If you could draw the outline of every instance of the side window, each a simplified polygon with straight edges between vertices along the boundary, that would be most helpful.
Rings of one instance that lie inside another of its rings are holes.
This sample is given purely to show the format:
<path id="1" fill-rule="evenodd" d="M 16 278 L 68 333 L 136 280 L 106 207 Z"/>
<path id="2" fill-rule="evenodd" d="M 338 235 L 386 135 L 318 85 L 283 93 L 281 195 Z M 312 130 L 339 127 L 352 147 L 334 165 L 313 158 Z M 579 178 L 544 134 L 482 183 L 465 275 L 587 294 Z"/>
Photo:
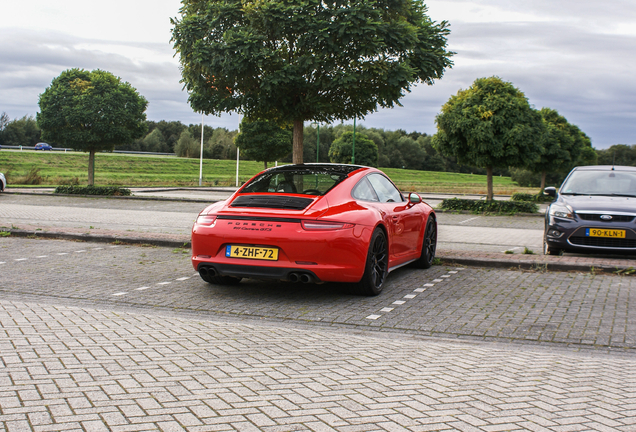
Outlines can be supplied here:
<path id="1" fill-rule="evenodd" d="M 403 202 L 403 197 L 399 190 L 385 177 L 383 175 L 375 173 L 376 174 L 370 174 L 367 178 L 376 192 L 380 202 Z"/>
<path id="2" fill-rule="evenodd" d="M 355 186 L 352 192 L 352 196 L 357 199 L 365 201 L 373 201 L 377 202 L 378 198 L 375 193 L 373 189 L 365 177 Z"/>

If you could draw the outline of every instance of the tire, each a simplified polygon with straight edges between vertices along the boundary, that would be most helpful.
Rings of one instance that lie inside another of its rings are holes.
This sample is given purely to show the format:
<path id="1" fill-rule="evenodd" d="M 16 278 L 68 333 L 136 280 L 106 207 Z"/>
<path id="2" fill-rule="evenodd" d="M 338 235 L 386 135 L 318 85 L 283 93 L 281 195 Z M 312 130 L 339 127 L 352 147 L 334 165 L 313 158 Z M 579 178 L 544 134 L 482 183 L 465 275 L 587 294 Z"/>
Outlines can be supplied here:
<path id="1" fill-rule="evenodd" d="M 546 241 L 544 235 L 543 243 L 543 247 L 544 255 L 549 255 L 553 256 L 558 255 L 562 255 L 562 250 L 557 248 L 553 248 L 549 247 Z"/>
<path id="2" fill-rule="evenodd" d="M 374 296 L 380 294 L 383 288 L 383 285 L 388 274 L 388 244 L 386 236 L 382 229 L 376 228 L 372 236 L 369 246 L 364 273 L 361 280 L 354 286 L 354 291 L 358 294 L 363 295 Z"/>
<path id="3" fill-rule="evenodd" d="M 425 228 L 422 249 L 420 258 L 413 263 L 416 268 L 427 269 L 431 267 L 435 258 L 437 239 L 437 224 L 434 216 L 429 216 Z"/>

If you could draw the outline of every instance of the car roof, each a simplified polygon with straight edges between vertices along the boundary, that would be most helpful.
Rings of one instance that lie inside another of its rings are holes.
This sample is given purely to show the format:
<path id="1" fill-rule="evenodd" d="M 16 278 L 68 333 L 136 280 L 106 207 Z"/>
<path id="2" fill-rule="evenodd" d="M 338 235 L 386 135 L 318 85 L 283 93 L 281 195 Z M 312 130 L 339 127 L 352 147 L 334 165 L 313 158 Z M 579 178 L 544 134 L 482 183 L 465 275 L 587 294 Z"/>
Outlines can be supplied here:
<path id="1" fill-rule="evenodd" d="M 335 174 L 343 174 L 347 175 L 362 168 L 369 168 L 361 165 L 341 164 L 317 163 L 309 163 L 305 164 L 299 164 L 283 165 L 267 169 L 268 172 L 281 172 L 305 170 L 327 172 Z"/>
<path id="2" fill-rule="evenodd" d="M 593 165 L 591 166 L 581 166 L 574 168 L 574 170 L 587 171 L 636 171 L 636 167 L 630 166 L 608 165 Z"/>

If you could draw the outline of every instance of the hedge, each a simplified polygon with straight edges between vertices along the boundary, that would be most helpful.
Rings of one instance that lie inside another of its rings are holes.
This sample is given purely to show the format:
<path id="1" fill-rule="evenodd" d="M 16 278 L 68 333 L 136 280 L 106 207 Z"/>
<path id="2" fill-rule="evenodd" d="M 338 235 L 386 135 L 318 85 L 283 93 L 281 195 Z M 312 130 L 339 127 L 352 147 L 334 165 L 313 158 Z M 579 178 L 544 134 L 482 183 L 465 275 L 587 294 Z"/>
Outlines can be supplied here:
<path id="1" fill-rule="evenodd" d="M 131 196 L 131 191 L 130 189 L 113 186 L 80 186 L 70 185 L 68 186 L 57 186 L 54 193 L 59 194 L 91 195 L 112 196 Z"/>
<path id="2" fill-rule="evenodd" d="M 555 199 L 549 195 L 545 195 L 541 193 L 535 195 L 526 193 L 514 193 L 511 197 L 511 201 L 518 201 L 533 202 L 542 203 L 551 202 Z"/>
<path id="3" fill-rule="evenodd" d="M 505 214 L 528 213 L 538 213 L 538 205 L 532 202 L 514 201 L 507 201 L 495 200 L 491 201 L 477 200 L 472 200 L 453 198 L 451 199 L 444 199 L 438 208 L 442 210 L 461 211 L 470 211 L 474 213 L 488 213 Z"/>

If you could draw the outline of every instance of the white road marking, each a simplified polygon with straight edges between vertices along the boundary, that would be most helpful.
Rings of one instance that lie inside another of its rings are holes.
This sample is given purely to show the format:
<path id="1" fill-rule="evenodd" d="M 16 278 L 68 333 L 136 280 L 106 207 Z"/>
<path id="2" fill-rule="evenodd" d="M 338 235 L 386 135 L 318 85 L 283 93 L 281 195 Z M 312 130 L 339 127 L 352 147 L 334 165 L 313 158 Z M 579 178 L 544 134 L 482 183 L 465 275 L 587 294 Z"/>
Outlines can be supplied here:
<path id="1" fill-rule="evenodd" d="M 44 258 L 49 257 L 47 255 L 44 255 L 40 256 L 35 257 L 37 258 Z"/>
<path id="2" fill-rule="evenodd" d="M 422 286 L 426 287 L 432 287 L 436 284 L 432 283 L 427 283 Z"/>
<path id="3" fill-rule="evenodd" d="M 458 223 L 462 224 L 473 220 L 475 220 L 481 218 L 479 217 L 475 217 L 468 219 Z"/>
<path id="4" fill-rule="evenodd" d="M 402 298 L 411 299 L 412 299 L 416 297 L 418 295 L 414 294 L 408 294 L 410 295 L 406 295 Z"/>
<path id="5" fill-rule="evenodd" d="M 380 310 L 380 312 L 390 312 L 394 310 L 394 308 L 385 307 Z"/>
<path id="6" fill-rule="evenodd" d="M 444 278 L 448 278 L 451 276 L 447 274 L 448 275 L 442 275 L 439 277 Z"/>
<path id="7" fill-rule="evenodd" d="M 93 250 L 102 250 L 104 249 L 100 247 L 98 248 L 93 248 Z"/>
<path id="8" fill-rule="evenodd" d="M 178 281 L 183 281 L 188 279 L 191 277 L 184 277 L 176 279 Z"/>
<path id="9" fill-rule="evenodd" d="M 120 292 L 112 294 L 114 296 L 122 296 L 127 294 L 127 292 Z"/>
<path id="10" fill-rule="evenodd" d="M 159 282 L 161 283 L 157 283 L 157 285 L 164 285 L 171 284 L 171 282 Z"/>
<path id="11" fill-rule="evenodd" d="M 433 282 L 441 282 L 444 280 L 440 279 L 434 279 Z"/>
<path id="12" fill-rule="evenodd" d="M 75 253 L 82 253 L 87 251 L 85 250 L 78 250 L 80 251 L 75 251 Z"/>
<path id="13" fill-rule="evenodd" d="M 0 264 L 5 264 L 7 262 L 0 262 Z"/>
<path id="14" fill-rule="evenodd" d="M 15 259 L 15 261 L 25 261 L 29 259 L 27 258 L 22 258 L 18 259 Z"/>
<path id="15" fill-rule="evenodd" d="M 145 290 L 150 288 L 151 287 L 145 286 L 143 287 L 138 288 L 135 290 L 140 291 Z"/>
<path id="16" fill-rule="evenodd" d="M 407 302 L 400 300 L 396 300 L 398 301 L 395 301 L 391 304 L 400 305 L 404 304 Z"/>
<path id="17" fill-rule="evenodd" d="M 57 253 L 57 255 L 66 255 L 69 253 Z"/>
<path id="18" fill-rule="evenodd" d="M 417 288 L 419 289 L 415 289 L 414 292 L 420 293 L 426 291 L 426 288 Z"/>
<path id="19" fill-rule="evenodd" d="M 454 274 L 459 273 L 456 271 L 450 271 L 447 273 Z"/>
<path id="20" fill-rule="evenodd" d="M 383 315 L 370 315 L 366 317 L 368 319 L 375 320 L 381 317 Z"/>

